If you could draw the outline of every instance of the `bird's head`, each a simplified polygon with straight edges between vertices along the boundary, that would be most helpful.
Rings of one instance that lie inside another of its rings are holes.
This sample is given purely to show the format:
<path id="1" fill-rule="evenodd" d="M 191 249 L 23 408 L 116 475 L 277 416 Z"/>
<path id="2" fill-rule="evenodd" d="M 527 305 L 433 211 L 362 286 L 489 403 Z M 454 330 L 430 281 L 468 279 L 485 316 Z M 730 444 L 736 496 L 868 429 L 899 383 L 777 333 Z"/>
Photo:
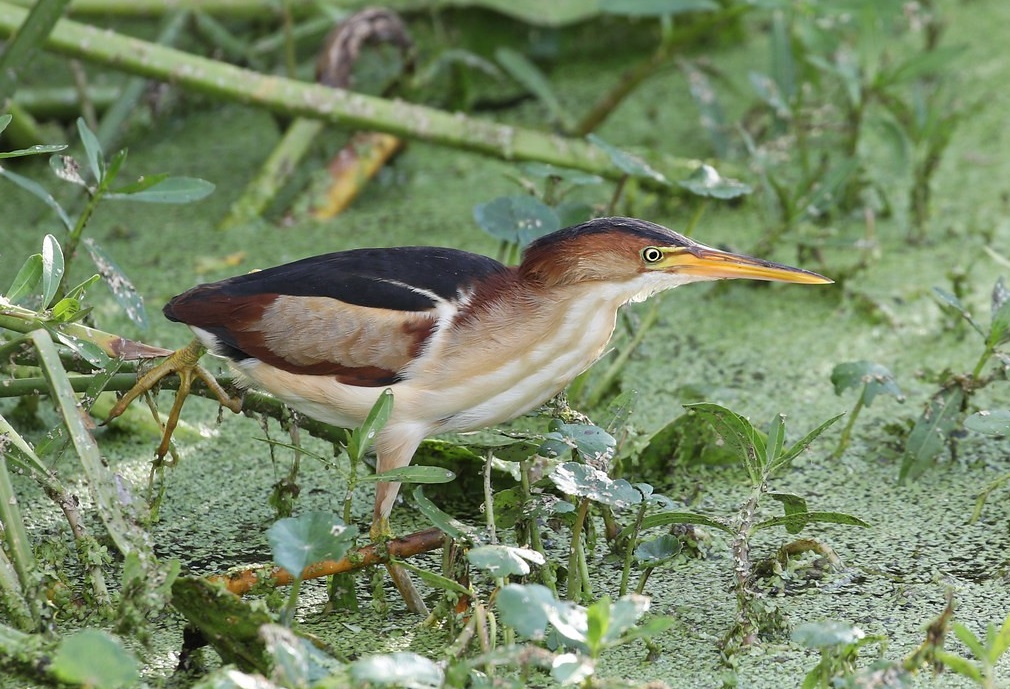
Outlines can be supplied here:
<path id="1" fill-rule="evenodd" d="M 536 281 L 548 287 L 586 283 L 642 284 L 642 293 L 631 298 L 643 298 L 652 293 L 696 281 L 738 278 L 823 285 L 833 281 L 816 273 L 760 259 L 711 248 L 657 224 L 632 218 L 611 217 L 597 219 L 544 236 L 527 246 L 519 271 L 524 279 Z"/>

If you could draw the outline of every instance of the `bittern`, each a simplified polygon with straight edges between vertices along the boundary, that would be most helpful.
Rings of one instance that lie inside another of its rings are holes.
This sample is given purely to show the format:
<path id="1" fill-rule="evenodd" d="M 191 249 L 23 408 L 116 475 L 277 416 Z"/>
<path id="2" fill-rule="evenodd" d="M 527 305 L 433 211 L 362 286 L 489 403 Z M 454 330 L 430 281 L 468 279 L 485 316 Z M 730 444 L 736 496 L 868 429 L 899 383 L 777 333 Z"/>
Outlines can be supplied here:
<path id="1" fill-rule="evenodd" d="M 389 421 L 376 437 L 377 472 L 407 466 L 422 439 L 441 432 L 474 430 L 510 420 L 551 399 L 600 356 L 612 336 L 620 306 L 687 283 L 732 278 L 815 284 L 832 282 L 816 273 L 705 246 L 662 226 L 637 219 L 612 217 L 596 219 L 544 236 L 527 246 L 520 265 L 511 268 L 487 257 L 448 248 L 412 247 L 359 249 L 323 255 L 193 288 L 171 300 L 163 310 L 169 319 L 187 324 L 205 348 L 226 359 L 246 384 L 266 390 L 309 417 L 345 428 L 361 424 L 383 390 L 391 389 L 395 397 Z M 388 532 L 388 518 L 400 485 L 392 482 L 377 485 L 373 517 L 372 537 Z"/>

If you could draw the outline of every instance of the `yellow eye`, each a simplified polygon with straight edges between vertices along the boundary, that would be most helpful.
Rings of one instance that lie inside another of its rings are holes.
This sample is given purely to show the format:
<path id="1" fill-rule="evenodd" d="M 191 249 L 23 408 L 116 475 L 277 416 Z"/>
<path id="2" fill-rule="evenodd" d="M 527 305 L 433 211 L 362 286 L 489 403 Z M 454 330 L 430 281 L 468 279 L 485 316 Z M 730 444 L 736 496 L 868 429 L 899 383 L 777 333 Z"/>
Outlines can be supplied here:
<path id="1" fill-rule="evenodd" d="M 641 252 L 642 259 L 647 263 L 655 263 L 659 261 L 663 258 L 663 252 L 658 248 L 649 246 L 643 249 Z"/>

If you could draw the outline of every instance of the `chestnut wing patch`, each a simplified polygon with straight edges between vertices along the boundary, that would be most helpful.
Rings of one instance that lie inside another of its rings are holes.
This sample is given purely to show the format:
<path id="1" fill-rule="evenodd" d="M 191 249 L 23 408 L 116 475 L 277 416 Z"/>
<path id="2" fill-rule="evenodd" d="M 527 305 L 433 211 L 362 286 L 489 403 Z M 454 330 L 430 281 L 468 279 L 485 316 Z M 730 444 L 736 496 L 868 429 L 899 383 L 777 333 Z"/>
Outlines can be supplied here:
<path id="1" fill-rule="evenodd" d="M 165 317 L 211 332 L 218 340 L 217 353 L 237 361 L 254 358 L 281 369 L 298 374 L 334 376 L 342 383 L 361 386 L 384 386 L 400 381 L 400 372 L 417 356 L 439 323 L 438 305 L 453 304 L 482 280 L 507 268 L 489 258 L 448 249 L 407 247 L 392 249 L 367 249 L 324 255 L 198 287 L 172 299 L 164 308 Z"/>

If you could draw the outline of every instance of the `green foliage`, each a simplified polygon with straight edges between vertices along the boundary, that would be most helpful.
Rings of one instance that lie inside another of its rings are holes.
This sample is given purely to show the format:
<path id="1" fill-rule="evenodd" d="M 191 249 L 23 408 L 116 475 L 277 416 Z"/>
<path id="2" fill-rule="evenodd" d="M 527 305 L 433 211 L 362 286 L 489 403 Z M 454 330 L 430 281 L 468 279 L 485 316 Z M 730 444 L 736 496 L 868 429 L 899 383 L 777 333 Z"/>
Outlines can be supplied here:
<path id="1" fill-rule="evenodd" d="M 860 649 L 869 644 L 884 642 L 884 637 L 875 635 L 866 635 L 863 630 L 853 625 L 838 621 L 826 621 L 800 624 L 791 635 L 792 641 L 807 648 L 818 650 L 821 655 L 820 662 L 805 676 L 802 689 L 837 686 L 836 678 L 854 674 L 856 670 Z"/>
<path id="2" fill-rule="evenodd" d="M 139 680 L 138 664 L 136 658 L 123 648 L 119 640 L 102 631 L 94 629 L 85 629 L 67 636 L 60 642 L 52 662 L 52 671 L 61 681 L 96 689 L 115 689 L 132 686 Z"/>
<path id="3" fill-rule="evenodd" d="M 956 431 L 963 425 L 967 407 L 974 393 L 995 381 L 1005 380 L 1010 358 L 1005 346 L 1010 340 L 1010 293 L 1001 277 L 995 284 L 991 293 L 988 325 L 979 322 L 969 308 L 955 295 L 940 288 L 934 288 L 933 293 L 941 308 L 964 321 L 982 339 L 983 349 L 972 371 L 967 374 L 947 374 L 940 382 L 940 388 L 930 397 L 908 436 L 899 474 L 899 480 L 914 479 L 923 473 L 946 447 L 952 448 Z"/>
<path id="4" fill-rule="evenodd" d="M 862 386 L 862 392 L 849 416 L 849 419 L 840 436 L 839 442 L 833 454 L 835 458 L 840 457 L 849 443 L 852 430 L 860 412 L 864 406 L 869 407 L 878 394 L 886 394 L 895 398 L 900 404 L 905 398 L 893 375 L 886 367 L 871 361 L 856 361 L 836 365 L 832 370 L 831 379 L 836 395 L 841 395 L 846 389 Z"/>

